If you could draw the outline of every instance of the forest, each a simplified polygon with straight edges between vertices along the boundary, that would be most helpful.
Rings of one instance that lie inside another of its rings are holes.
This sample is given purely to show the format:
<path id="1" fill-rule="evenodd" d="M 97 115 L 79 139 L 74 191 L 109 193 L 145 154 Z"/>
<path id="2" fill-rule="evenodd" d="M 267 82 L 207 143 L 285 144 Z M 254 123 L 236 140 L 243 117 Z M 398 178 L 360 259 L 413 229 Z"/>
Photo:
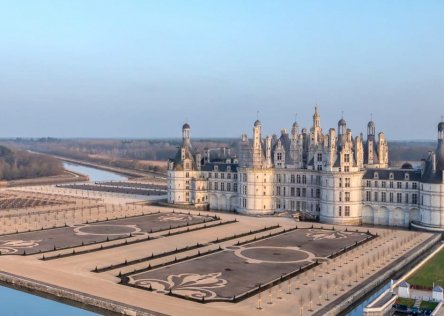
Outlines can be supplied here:
<path id="1" fill-rule="evenodd" d="M 57 175 L 62 174 L 64 170 L 62 162 L 50 156 L 28 152 L 23 150 L 14 150 L 0 144 L 0 180 L 10 180 L 25 179 Z"/>

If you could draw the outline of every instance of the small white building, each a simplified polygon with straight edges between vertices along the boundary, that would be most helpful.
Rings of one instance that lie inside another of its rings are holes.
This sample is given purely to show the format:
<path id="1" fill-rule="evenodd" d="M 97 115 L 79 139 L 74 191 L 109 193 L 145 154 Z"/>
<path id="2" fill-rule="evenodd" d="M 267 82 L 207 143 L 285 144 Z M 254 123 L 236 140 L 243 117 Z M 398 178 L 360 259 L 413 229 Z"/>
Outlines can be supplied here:
<path id="1" fill-rule="evenodd" d="M 442 287 L 437 285 L 433 289 L 432 296 L 433 300 L 438 301 L 444 301 L 444 291 Z"/>
<path id="2" fill-rule="evenodd" d="M 398 296 L 404 298 L 410 298 L 410 284 L 408 282 L 404 281 L 400 283 L 398 287 Z"/>

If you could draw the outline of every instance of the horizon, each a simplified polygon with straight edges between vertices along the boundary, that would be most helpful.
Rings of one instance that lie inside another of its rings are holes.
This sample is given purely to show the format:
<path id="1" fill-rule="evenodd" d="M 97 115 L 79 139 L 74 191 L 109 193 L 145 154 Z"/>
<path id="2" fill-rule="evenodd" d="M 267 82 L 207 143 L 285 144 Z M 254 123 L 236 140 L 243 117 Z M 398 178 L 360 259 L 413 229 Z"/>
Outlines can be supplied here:
<path id="1" fill-rule="evenodd" d="M 444 2 L 431 1 L 426 4 L 410 1 L 377 1 L 351 4 L 347 1 L 298 3 L 290 1 L 273 2 L 248 0 L 213 3 L 202 1 L 143 2 L 85 1 L 62 3 L 52 1 L 24 2 L 3 4 L 0 16 L 1 51 L 0 107 L 4 118 L 0 135 L 11 137 L 91 137 L 96 138 L 137 137 L 144 138 L 180 136 L 180 127 L 184 121 L 190 121 L 196 135 L 213 135 L 219 137 L 237 137 L 231 131 L 250 131 L 250 125 L 258 114 L 264 124 L 264 135 L 278 132 L 284 126 L 290 127 L 297 115 L 297 122 L 310 122 L 315 104 L 319 104 L 321 120 L 326 126 L 336 126 L 342 112 L 354 135 L 364 132 L 372 114 L 378 131 L 384 131 L 387 138 L 400 140 L 434 138 L 443 107 L 444 61 L 441 56 L 444 49 Z"/>

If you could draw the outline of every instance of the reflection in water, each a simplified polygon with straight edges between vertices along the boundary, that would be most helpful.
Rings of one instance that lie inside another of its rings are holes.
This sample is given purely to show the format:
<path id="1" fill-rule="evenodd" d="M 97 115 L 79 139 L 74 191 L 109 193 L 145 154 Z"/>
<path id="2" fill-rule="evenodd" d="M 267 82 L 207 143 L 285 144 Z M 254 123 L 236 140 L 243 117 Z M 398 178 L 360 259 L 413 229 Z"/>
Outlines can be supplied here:
<path id="1" fill-rule="evenodd" d="M 126 180 L 127 178 L 128 177 L 111 172 L 97 169 L 93 168 L 65 162 L 64 165 L 66 169 L 86 175 L 90 176 L 90 181 L 103 181 L 122 180 Z"/>
<path id="2" fill-rule="evenodd" d="M 0 296 L 2 303 L 0 315 L 21 316 L 43 316 L 52 315 L 75 316 L 84 316 L 97 315 L 97 314 L 81 309 L 34 295 L 5 287 L 0 286 Z"/>
<path id="3" fill-rule="evenodd" d="M 390 281 L 387 283 L 381 288 L 363 301 L 352 310 L 345 315 L 349 316 L 360 316 L 364 314 L 364 308 L 369 304 L 382 293 L 390 287 Z"/>

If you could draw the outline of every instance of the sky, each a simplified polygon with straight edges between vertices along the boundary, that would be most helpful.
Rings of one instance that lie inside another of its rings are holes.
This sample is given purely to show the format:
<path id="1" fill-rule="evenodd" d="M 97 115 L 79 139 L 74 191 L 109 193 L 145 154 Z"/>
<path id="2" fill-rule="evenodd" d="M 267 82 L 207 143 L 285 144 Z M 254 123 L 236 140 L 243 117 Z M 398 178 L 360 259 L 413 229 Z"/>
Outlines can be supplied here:
<path id="1" fill-rule="evenodd" d="M 444 112 L 444 1 L 379 0 L 361 1 L 208 0 L 194 1 L 105 0 L 47 1 L 34 0 L 0 1 L 0 137 L 103 137 L 142 138 L 181 137 L 181 125 L 186 121 L 190 123 L 193 137 L 239 137 L 243 131 L 251 136 L 253 124 L 257 117 L 262 121 L 264 134 L 280 133 L 281 128 L 290 129 L 295 117 L 301 126 L 310 128 L 315 104 L 319 106 L 323 131 L 336 126 L 342 115 L 355 135 L 365 131 L 372 113 L 378 131 L 384 131 L 388 140 L 436 139 L 437 124 Z"/>

